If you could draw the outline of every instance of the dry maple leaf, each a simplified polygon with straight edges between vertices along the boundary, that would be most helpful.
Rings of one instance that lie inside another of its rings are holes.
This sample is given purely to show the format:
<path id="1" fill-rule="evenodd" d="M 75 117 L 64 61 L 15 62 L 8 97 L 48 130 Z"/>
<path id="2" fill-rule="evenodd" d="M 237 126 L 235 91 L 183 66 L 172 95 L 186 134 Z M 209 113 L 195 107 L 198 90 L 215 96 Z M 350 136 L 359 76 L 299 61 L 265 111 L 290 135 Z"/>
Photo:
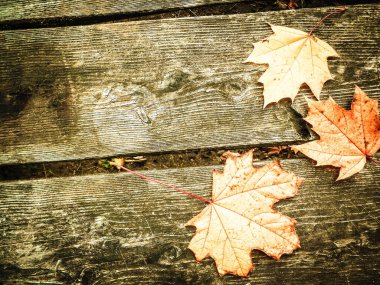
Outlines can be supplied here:
<path id="1" fill-rule="evenodd" d="M 366 158 L 376 153 L 380 147 L 380 124 L 378 108 L 378 101 L 371 99 L 356 85 L 351 110 L 348 111 L 336 104 L 334 100 L 330 98 L 324 102 L 317 102 L 309 101 L 309 107 L 308 116 L 304 119 L 313 125 L 313 130 L 320 135 L 320 140 L 314 141 L 300 145 L 292 146 L 293 150 L 300 151 L 311 158 L 317 161 L 317 165 L 332 165 L 337 167 L 341 167 L 339 176 L 337 180 L 346 178 L 362 170 L 366 162 Z"/>
<path id="2" fill-rule="evenodd" d="M 245 61 L 247 63 L 266 64 L 270 65 L 258 81 L 264 84 L 264 107 L 273 102 L 277 102 L 284 98 L 289 98 L 293 101 L 297 94 L 302 84 L 306 83 L 318 100 L 324 83 L 328 80 L 332 78 L 328 68 L 327 61 L 327 57 L 339 57 L 336 51 L 325 42 L 312 35 L 299 30 L 280 26 L 271 25 L 274 35 L 254 44 L 254 50 Z"/>
<path id="3" fill-rule="evenodd" d="M 251 250 L 257 249 L 278 260 L 285 253 L 291 253 L 300 246 L 299 239 L 295 231 L 296 221 L 275 211 L 272 206 L 279 200 L 295 196 L 302 180 L 291 173 L 284 172 L 278 162 L 272 162 L 260 168 L 252 167 L 253 154 L 252 150 L 244 154 L 228 152 L 224 172 L 213 170 L 213 181 L 212 202 L 199 214 L 188 222 L 187 225 L 195 226 L 197 230 L 188 247 L 194 252 L 197 262 L 209 256 L 214 259 L 220 274 L 230 273 L 241 276 L 247 276 L 254 267 L 251 257 Z"/>

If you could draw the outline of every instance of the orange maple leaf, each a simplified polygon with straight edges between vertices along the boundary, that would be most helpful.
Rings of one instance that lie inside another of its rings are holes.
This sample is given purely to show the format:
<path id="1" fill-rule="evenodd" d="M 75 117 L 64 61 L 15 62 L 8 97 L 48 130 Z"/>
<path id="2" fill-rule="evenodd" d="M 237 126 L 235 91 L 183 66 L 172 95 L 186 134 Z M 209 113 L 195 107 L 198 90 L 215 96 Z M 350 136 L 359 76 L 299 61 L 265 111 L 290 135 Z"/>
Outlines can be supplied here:
<path id="1" fill-rule="evenodd" d="M 327 43 L 308 33 L 298 30 L 281 26 L 271 25 L 274 35 L 254 44 L 254 50 L 245 61 L 245 63 L 268 64 L 269 66 L 263 75 L 259 78 L 259 82 L 264 84 L 264 107 L 273 102 L 277 102 L 284 98 L 289 98 L 293 101 L 297 94 L 302 84 L 306 83 L 318 100 L 323 86 L 326 81 L 332 78 L 328 68 L 327 61 L 327 57 L 339 57 L 336 51 Z"/>
<path id="2" fill-rule="evenodd" d="M 315 102 L 309 101 L 309 107 L 308 116 L 304 119 L 313 125 L 313 130 L 321 136 L 319 140 L 299 145 L 291 146 L 294 151 L 300 151 L 311 158 L 317 161 L 317 165 L 330 165 L 341 168 L 338 179 L 336 180 L 344 179 L 362 170 L 366 162 L 366 158 L 376 153 L 380 147 L 380 124 L 378 108 L 378 101 L 371 99 L 356 85 L 351 110 L 348 111 L 336 104 L 334 100 L 330 98 L 324 102 Z"/>
<path id="3" fill-rule="evenodd" d="M 284 172 L 278 162 L 272 162 L 260 168 L 252 167 L 253 150 L 242 155 L 228 152 L 224 172 L 213 170 L 213 181 L 212 202 L 199 214 L 189 221 L 187 225 L 195 226 L 197 230 L 188 247 L 194 252 L 197 262 L 209 256 L 215 260 L 218 272 L 222 275 L 228 273 L 246 277 L 254 267 L 251 257 L 251 250 L 257 249 L 278 260 L 285 253 L 291 253 L 301 245 L 295 230 L 296 221 L 275 211 L 272 206 L 280 200 L 295 196 L 302 181 L 292 173 Z"/>

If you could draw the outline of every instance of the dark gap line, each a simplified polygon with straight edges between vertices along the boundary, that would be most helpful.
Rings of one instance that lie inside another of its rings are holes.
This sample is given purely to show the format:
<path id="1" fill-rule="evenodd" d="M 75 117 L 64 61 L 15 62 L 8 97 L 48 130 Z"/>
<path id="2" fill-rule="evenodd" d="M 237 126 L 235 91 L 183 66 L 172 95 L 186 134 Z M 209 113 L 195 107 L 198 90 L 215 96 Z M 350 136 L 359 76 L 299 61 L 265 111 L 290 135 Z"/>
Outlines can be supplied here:
<path id="1" fill-rule="evenodd" d="M 9 30 L 32 29 L 91 25 L 105 23 L 111 23 L 125 21 L 131 21 L 152 20 L 172 18 L 180 18 L 204 16 L 211 16 L 261 12 L 270 11 L 276 11 L 289 9 L 287 5 L 288 0 L 278 0 L 276 1 L 244 1 L 232 3 L 220 4 L 212 4 L 203 6 L 199 6 L 187 8 L 171 8 L 163 10 L 149 11 L 133 12 L 129 13 L 127 12 L 99 15 L 77 16 L 66 16 L 55 18 L 44 18 L 0 21 L 0 30 Z M 378 3 L 378 0 L 369 0 L 359 1 L 347 0 L 338 2 L 334 0 L 327 1 L 313 0 L 299 0 L 294 2 L 298 2 L 298 9 L 305 8 L 312 8 L 342 5 L 367 4 Z"/>
<path id="2" fill-rule="evenodd" d="M 221 15 L 248 13 L 267 11 L 281 10 L 278 5 L 273 3 L 264 5 L 260 4 L 252 3 L 252 1 L 241 1 L 241 2 L 218 4 L 212 4 L 201 6 L 197 6 L 185 8 L 171 8 L 152 11 L 130 12 L 125 12 L 101 15 L 75 16 L 71 16 L 55 18 L 45 18 L 18 20 L 13 20 L 0 22 L 0 30 L 14 30 L 25 29 L 48 28 L 57 27 L 76 26 L 91 25 L 105 23 L 111 23 L 123 21 L 133 21 L 152 20 L 174 18 L 182 18 L 202 16 Z"/>
<path id="3" fill-rule="evenodd" d="M 286 159 L 304 157 L 301 153 L 295 154 L 284 142 L 284 146 L 268 146 L 254 147 L 250 146 L 240 147 L 233 147 L 226 149 L 203 149 L 187 151 L 182 151 L 162 153 L 144 154 L 136 156 L 130 155 L 124 155 L 110 157 L 75 160 L 51 162 L 44 162 L 20 164 L 4 165 L 0 165 L 0 181 L 8 181 L 34 179 L 44 178 L 63 177 L 108 173 L 116 173 L 120 171 L 107 163 L 114 158 L 123 158 L 125 161 L 125 166 L 137 171 L 146 170 L 153 170 L 218 165 L 223 164 L 223 154 L 227 151 L 232 151 L 242 153 L 254 148 L 254 160 L 261 160 Z"/>

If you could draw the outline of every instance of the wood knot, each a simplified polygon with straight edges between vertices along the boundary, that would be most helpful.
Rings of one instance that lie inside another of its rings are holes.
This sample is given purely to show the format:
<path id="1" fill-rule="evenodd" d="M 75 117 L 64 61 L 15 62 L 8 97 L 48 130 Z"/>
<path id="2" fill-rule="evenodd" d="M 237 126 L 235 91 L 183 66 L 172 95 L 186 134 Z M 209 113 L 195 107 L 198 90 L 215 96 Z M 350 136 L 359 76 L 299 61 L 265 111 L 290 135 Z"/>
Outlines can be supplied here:
<path id="1" fill-rule="evenodd" d="M 166 244 L 157 249 L 152 253 L 150 255 L 147 259 L 148 264 L 149 263 L 154 263 L 158 264 L 167 265 L 173 264 L 174 261 L 182 254 L 182 250 L 178 247 L 174 245 Z"/>
<path id="2" fill-rule="evenodd" d="M 188 82 L 189 74 L 184 72 L 184 71 L 176 69 L 177 70 L 172 71 L 165 75 L 163 79 L 160 83 L 159 86 L 159 90 L 163 91 L 164 92 L 171 92 L 176 91 L 182 88 L 182 86 L 186 84 Z"/>

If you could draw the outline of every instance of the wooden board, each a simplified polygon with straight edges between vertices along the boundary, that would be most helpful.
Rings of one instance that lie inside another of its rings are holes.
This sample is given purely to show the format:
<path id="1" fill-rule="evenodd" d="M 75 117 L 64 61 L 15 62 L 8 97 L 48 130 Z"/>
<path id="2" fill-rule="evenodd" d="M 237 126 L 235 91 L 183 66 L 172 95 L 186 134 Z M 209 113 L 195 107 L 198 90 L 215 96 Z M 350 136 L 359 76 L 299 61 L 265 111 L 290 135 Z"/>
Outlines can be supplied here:
<path id="1" fill-rule="evenodd" d="M 152 0 L 148 1 L 140 0 L 96 0 L 92 1 L 88 0 L 57 0 L 53 1 L 37 0 L 2 0 L 0 3 L 0 23 L 5 21 L 24 20 L 40 20 L 66 17 L 70 18 L 98 16 L 117 14 L 133 14 L 147 12 L 156 12 L 174 9 L 179 9 L 214 4 L 232 3 L 242 1 L 240 0 Z"/>
<path id="2" fill-rule="evenodd" d="M 305 114 L 307 109 L 304 96 L 310 93 L 306 88 L 296 99 L 293 108 L 281 104 L 263 110 L 262 85 L 256 82 L 266 67 L 241 64 L 252 50 L 252 43 L 272 34 L 266 22 L 308 30 L 330 9 L 326 8 L 225 16 L 133 22 L 87 26 L 0 32 L 0 98 L 0 164 L 68 160 L 124 154 L 132 154 L 252 145 L 286 144 L 310 139 L 309 131 L 298 113 Z M 327 82 L 323 91 L 323 99 L 330 95 L 346 108 L 351 104 L 354 84 L 358 84 L 373 98 L 380 98 L 379 75 L 379 29 L 380 5 L 353 6 L 344 14 L 327 22 L 317 33 L 320 38 L 328 41 L 340 54 L 342 58 L 328 61 L 336 81 Z"/>
<path id="3" fill-rule="evenodd" d="M 194 230 L 185 228 L 184 224 L 204 207 L 203 203 L 176 192 L 125 173 L 115 174 L 0 183 L 0 281 L 9 284 L 138 284 L 284 284 L 374 284 L 379 280 L 380 260 L 379 234 L 380 230 L 380 168 L 371 163 L 367 164 L 364 171 L 347 180 L 336 182 L 337 170 L 323 167 L 315 167 L 309 159 L 282 161 L 283 168 L 305 178 L 297 197 L 276 204 L 279 211 L 298 220 L 296 230 L 300 237 L 302 247 L 293 254 L 284 256 L 278 263 L 258 251 L 253 252 L 256 269 L 247 280 L 230 276 L 218 277 L 212 259 L 197 264 L 191 252 L 187 247 Z M 143 174 L 178 186 L 206 198 L 211 195 L 211 170 L 222 166 L 147 171 Z M 264 163 L 256 162 L 255 167 Z"/>

